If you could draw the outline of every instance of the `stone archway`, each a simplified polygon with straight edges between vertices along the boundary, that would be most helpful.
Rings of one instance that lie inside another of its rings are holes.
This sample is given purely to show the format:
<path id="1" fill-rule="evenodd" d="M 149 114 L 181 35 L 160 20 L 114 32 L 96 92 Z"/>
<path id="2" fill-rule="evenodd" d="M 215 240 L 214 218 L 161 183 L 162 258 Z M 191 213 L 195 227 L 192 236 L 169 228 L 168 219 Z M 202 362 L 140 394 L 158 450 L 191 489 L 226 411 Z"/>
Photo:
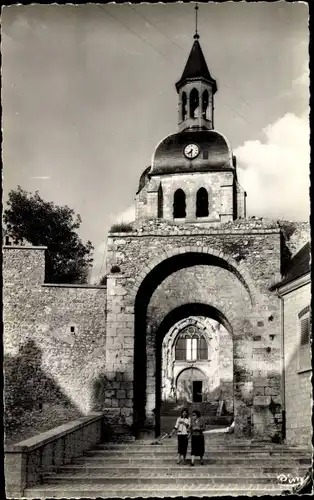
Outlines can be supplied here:
<path id="1" fill-rule="evenodd" d="M 147 309 L 154 291 L 170 275 L 177 271 L 197 265 L 210 266 L 211 269 L 218 268 L 223 269 L 229 276 L 233 276 L 234 283 L 240 283 L 249 298 L 248 302 L 244 302 L 240 312 L 232 310 L 229 304 L 219 303 L 214 307 L 204 303 L 206 308 L 211 308 L 211 312 L 220 322 L 225 324 L 229 331 L 235 332 L 234 350 L 233 354 L 235 371 L 234 381 L 245 381 L 245 396 L 242 398 L 242 390 L 239 386 L 235 394 L 235 409 L 240 409 L 238 413 L 237 430 L 239 434 L 249 431 L 252 400 L 251 382 L 249 392 L 247 388 L 252 376 L 251 365 L 251 343 L 252 325 L 250 319 L 254 297 L 246 281 L 233 264 L 216 255 L 204 254 L 199 251 L 187 253 L 177 253 L 161 262 L 148 273 L 138 289 L 135 301 L 134 385 L 134 415 L 137 428 L 145 427 L 145 422 L 153 417 L 153 411 L 160 406 L 160 394 L 157 388 L 161 385 L 159 369 L 160 365 L 160 345 L 156 345 L 165 333 L 161 334 L 163 327 L 153 331 L 147 329 Z M 156 433 L 158 429 L 158 415 L 156 415 Z M 195 307 L 194 303 L 187 306 Z"/>
<path id="2" fill-rule="evenodd" d="M 227 269 L 235 275 L 242 283 L 249 293 L 251 302 L 251 305 L 255 305 L 257 292 L 253 280 L 249 271 L 246 266 L 242 261 L 239 263 L 234 259 L 221 251 L 211 247 L 193 246 L 186 246 L 184 247 L 176 247 L 160 253 L 158 257 L 148 262 L 142 269 L 136 278 L 130 294 L 136 298 L 145 281 L 149 276 L 152 277 L 156 271 L 159 272 L 170 265 L 173 269 L 180 269 L 181 265 L 180 261 L 185 260 L 188 256 L 193 260 L 199 261 L 203 260 L 204 263 L 209 263 L 210 261 L 215 265 Z M 166 273 L 163 277 L 167 275 Z"/>
<path id="3" fill-rule="evenodd" d="M 270 276 L 278 269 L 279 241 L 278 235 L 266 237 L 265 234 L 274 230 L 253 231 L 244 238 L 245 229 L 223 231 L 212 228 L 203 232 L 187 230 L 182 233 L 175 228 L 155 228 L 151 231 L 139 231 L 128 236 L 113 235 L 111 255 L 121 249 L 121 274 L 109 275 L 107 280 L 106 355 L 106 371 L 109 380 L 107 401 L 110 408 L 116 408 L 126 423 L 132 422 L 137 430 L 145 424 L 146 410 L 155 406 L 156 356 L 156 337 L 165 317 L 178 307 L 200 303 L 217 310 L 227 319 L 232 332 L 233 344 L 236 432 L 241 435 L 250 429 L 250 416 L 254 417 L 254 436 L 269 434 L 269 427 L 259 415 L 265 414 L 271 399 L 266 390 L 261 398 L 260 383 L 276 397 L 273 406 L 277 416 L 281 403 L 280 388 L 277 382 L 280 378 L 280 325 L 279 300 L 268 291 Z M 172 275 L 180 278 L 181 282 L 177 301 L 175 286 L 168 295 L 163 287 L 163 302 L 166 306 L 154 311 L 153 298 L 155 291 L 170 283 Z M 200 288 L 193 277 L 194 266 L 209 270 Z M 218 279 L 221 272 L 229 276 L 229 287 L 226 294 L 225 279 Z M 219 270 L 213 287 L 211 269 Z M 278 429 L 275 416 L 272 423 L 272 431 Z M 189 297 L 186 293 L 186 284 L 191 282 Z"/>

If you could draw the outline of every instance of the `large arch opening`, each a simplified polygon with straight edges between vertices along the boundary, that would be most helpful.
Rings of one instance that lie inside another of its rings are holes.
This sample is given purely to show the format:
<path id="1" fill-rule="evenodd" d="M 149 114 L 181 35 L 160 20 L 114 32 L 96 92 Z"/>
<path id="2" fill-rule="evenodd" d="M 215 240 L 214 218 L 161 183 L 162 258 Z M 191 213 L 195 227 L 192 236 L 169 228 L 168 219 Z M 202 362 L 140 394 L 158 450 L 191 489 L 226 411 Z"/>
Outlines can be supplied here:
<path id="1" fill-rule="evenodd" d="M 135 301 L 134 375 L 134 430 L 138 431 L 145 427 L 146 417 L 146 407 L 155 408 L 156 419 L 155 424 L 156 435 L 160 432 L 160 418 L 159 411 L 161 403 L 161 377 L 162 355 L 162 343 L 165 336 L 175 323 L 190 316 L 203 316 L 217 321 L 231 334 L 233 330 L 231 323 L 232 317 L 227 318 L 225 312 L 217 307 L 199 303 L 187 303 L 170 311 L 157 326 L 152 336 L 147 321 L 147 312 L 152 295 L 159 285 L 168 277 L 179 270 L 197 265 L 215 266 L 228 271 L 242 284 L 250 298 L 250 303 L 246 303 L 246 307 L 250 308 L 253 302 L 249 288 L 242 275 L 231 263 L 216 255 L 198 252 L 188 252 L 174 255 L 162 261 L 153 268 L 145 277 L 138 288 Z M 148 351 L 153 356 L 152 363 L 148 358 Z"/>

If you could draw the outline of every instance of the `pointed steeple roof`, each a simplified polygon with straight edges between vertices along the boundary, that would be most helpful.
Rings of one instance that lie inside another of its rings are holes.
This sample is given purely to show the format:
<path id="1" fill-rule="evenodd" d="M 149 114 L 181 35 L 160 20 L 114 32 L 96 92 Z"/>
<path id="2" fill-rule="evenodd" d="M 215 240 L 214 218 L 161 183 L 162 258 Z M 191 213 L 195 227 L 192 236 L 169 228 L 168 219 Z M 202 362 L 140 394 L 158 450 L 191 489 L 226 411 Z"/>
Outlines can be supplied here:
<path id="1" fill-rule="evenodd" d="M 177 91 L 180 89 L 187 79 L 188 80 L 203 79 L 213 84 L 213 93 L 217 92 L 217 86 L 216 81 L 212 78 L 208 69 L 206 61 L 201 48 L 200 44 L 198 40 L 199 36 L 197 34 L 193 37 L 195 38 L 192 48 L 182 75 L 180 79 L 176 84 Z"/>

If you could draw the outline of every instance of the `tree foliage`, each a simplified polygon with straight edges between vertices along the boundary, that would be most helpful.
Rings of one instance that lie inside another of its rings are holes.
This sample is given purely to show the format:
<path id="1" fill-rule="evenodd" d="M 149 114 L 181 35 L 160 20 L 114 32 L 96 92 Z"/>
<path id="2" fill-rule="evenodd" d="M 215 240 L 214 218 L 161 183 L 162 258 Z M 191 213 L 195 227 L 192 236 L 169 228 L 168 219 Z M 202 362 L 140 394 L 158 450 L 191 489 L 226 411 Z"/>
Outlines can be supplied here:
<path id="1" fill-rule="evenodd" d="M 26 241 L 31 245 L 48 247 L 46 258 L 46 282 L 57 283 L 86 283 L 93 259 L 92 257 L 93 247 L 90 241 L 84 244 L 76 232 L 81 224 L 81 217 L 67 206 L 58 206 L 51 202 L 47 202 L 42 199 L 37 191 L 33 194 L 26 191 L 19 186 L 16 190 L 11 190 L 8 197 L 8 207 L 4 212 L 5 234 L 21 245 Z"/>

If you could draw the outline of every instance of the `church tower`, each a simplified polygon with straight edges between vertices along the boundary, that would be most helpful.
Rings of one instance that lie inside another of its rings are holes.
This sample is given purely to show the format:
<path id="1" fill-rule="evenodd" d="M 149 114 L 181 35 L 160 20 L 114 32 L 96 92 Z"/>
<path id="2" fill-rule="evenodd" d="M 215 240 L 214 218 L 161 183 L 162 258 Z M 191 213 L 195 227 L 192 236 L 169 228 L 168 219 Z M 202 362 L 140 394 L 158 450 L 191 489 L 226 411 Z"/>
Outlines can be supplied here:
<path id="1" fill-rule="evenodd" d="M 247 195 L 237 181 L 236 159 L 226 138 L 214 128 L 214 96 L 217 91 L 217 84 L 209 70 L 199 41 L 200 37 L 197 31 L 197 5 L 196 7 L 196 29 L 193 45 L 181 77 L 176 84 L 178 96 L 178 132 L 167 137 L 158 144 L 152 158 L 152 165 L 145 169 L 140 179 L 139 187 L 136 197 L 136 218 L 157 218 L 175 221 L 179 223 L 199 224 L 210 226 L 246 217 L 245 199 Z"/>
<path id="2" fill-rule="evenodd" d="M 196 6 L 196 31 L 194 37 L 194 42 L 188 59 L 180 80 L 176 83 L 176 87 L 179 97 L 179 117 L 178 121 L 179 127 L 179 131 L 183 131 L 187 129 L 209 130 L 214 129 L 214 95 L 217 90 L 217 86 L 216 82 L 212 77 L 208 69 L 199 41 L 199 36 L 197 32 L 197 14 L 198 6 Z"/>

